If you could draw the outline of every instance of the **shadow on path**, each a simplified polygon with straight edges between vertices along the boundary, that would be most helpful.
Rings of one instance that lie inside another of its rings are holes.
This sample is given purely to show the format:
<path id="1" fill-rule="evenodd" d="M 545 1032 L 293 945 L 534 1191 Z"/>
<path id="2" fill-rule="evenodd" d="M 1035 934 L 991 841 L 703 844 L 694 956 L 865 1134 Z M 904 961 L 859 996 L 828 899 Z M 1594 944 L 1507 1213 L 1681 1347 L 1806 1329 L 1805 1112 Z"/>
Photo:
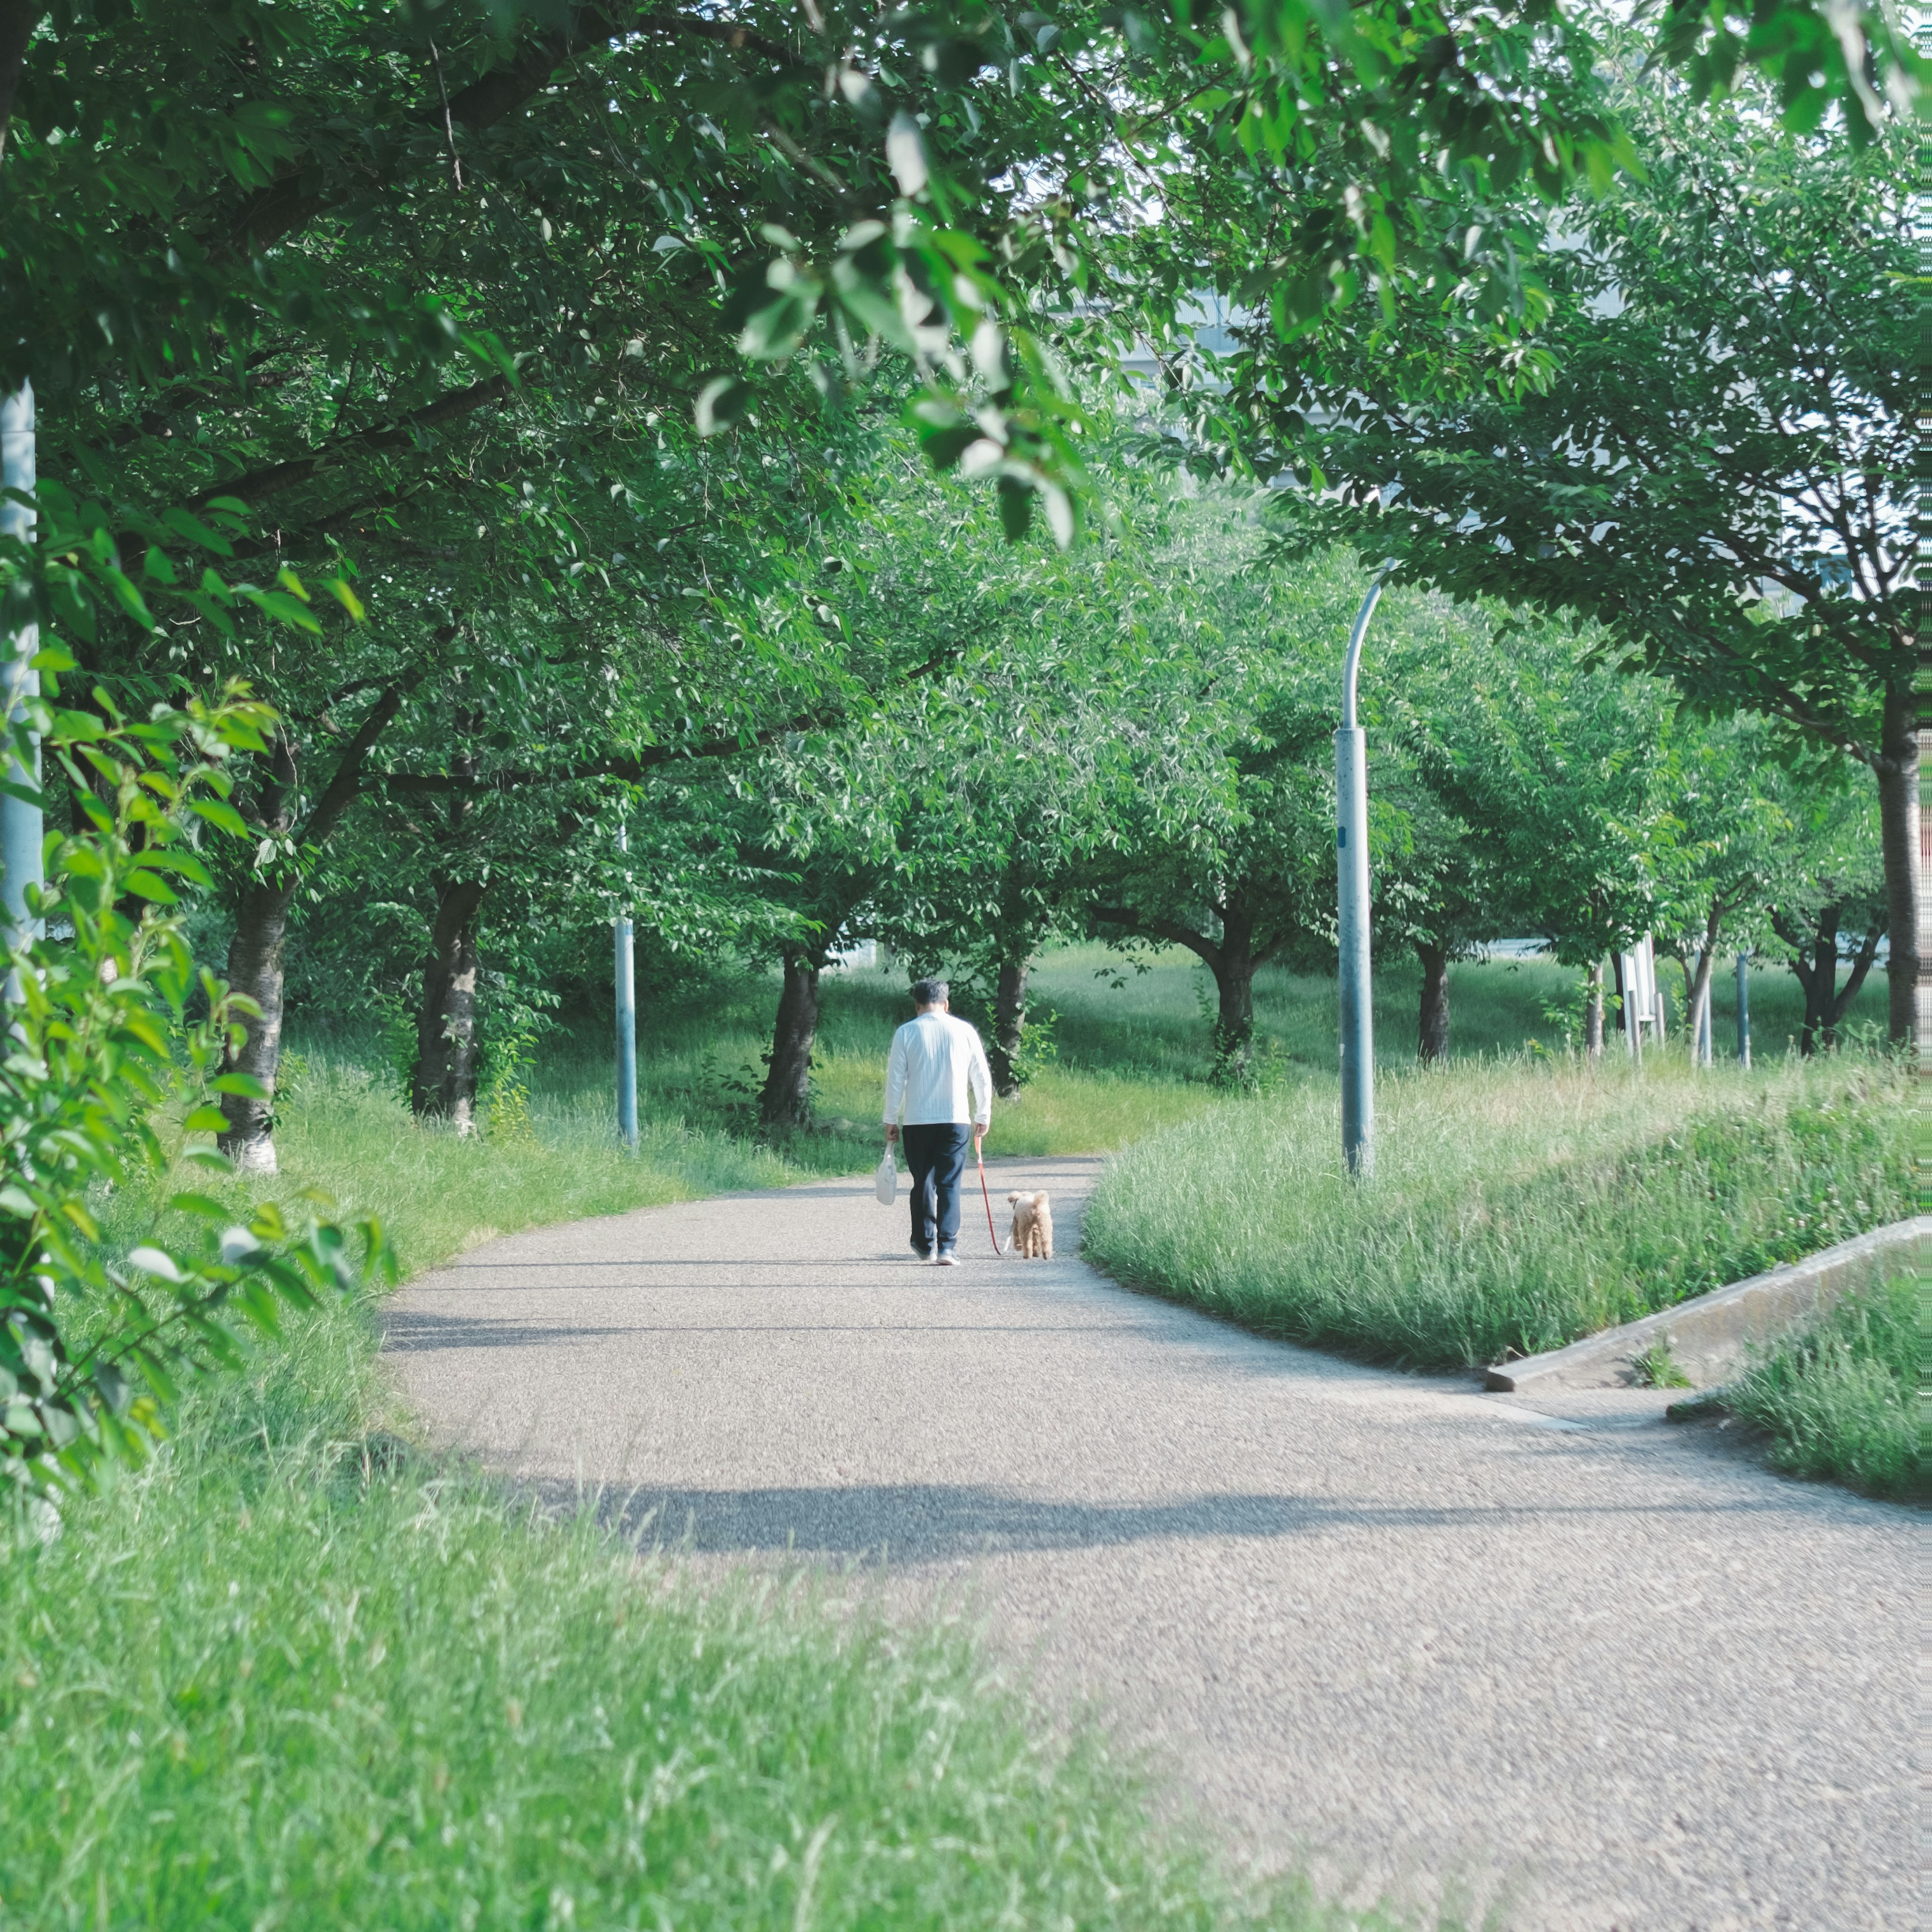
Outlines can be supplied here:
<path id="1" fill-rule="evenodd" d="M 642 1545 L 718 1554 L 784 1552 L 850 1558 L 885 1555 L 899 1562 L 932 1562 L 997 1554 L 1119 1546 L 1158 1540 L 1304 1537 L 1364 1528 L 1448 1531 L 1460 1536 L 1496 1530 L 1516 1520 L 1727 1516 L 1782 1513 L 1780 1499 L 1728 1498 L 1602 1504 L 1448 1507 L 1372 1503 L 1333 1497 L 1228 1493 L 1141 1504 L 1094 1504 L 1018 1498 L 984 1486 L 924 1484 L 734 1490 L 584 1491 L 554 1479 L 536 1486 L 548 1507 L 565 1513 L 583 1503 L 593 1504 L 602 1522 Z"/>

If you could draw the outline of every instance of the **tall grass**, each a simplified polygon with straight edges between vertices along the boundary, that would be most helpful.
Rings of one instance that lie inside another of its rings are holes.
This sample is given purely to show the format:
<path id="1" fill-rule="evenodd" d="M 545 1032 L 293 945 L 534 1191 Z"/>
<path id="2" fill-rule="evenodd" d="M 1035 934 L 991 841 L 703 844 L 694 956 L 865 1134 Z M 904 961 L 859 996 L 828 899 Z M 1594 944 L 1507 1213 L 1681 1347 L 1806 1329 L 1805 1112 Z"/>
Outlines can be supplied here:
<path id="1" fill-rule="evenodd" d="M 699 1591 L 582 1521 L 544 1522 L 472 1472 L 410 1449 L 408 1419 L 388 1414 L 368 1310 L 336 1309 L 304 1321 L 248 1376 L 196 1390 L 150 1466 L 70 1507 L 52 1539 L 0 1533 L 0 1924 L 14 1927 L 1333 1927 L 1356 1918 L 1314 1904 L 1294 1883 L 1238 1894 L 1185 1830 L 1154 1827 L 1149 1789 L 1092 1727 L 1042 1727 L 956 1624 L 895 1627 L 795 1588 L 742 1579 Z M 850 1102 L 855 1128 L 766 1147 L 736 1133 L 753 1043 L 740 987 L 686 1023 L 663 1014 L 647 1049 L 644 1134 L 634 1156 L 616 1146 L 602 1052 L 553 1052 L 537 1070 L 527 1113 L 476 1139 L 412 1122 L 375 1041 L 310 1028 L 278 1102 L 279 1176 L 230 1186 L 240 1199 L 316 1188 L 383 1220 L 410 1273 L 495 1234 L 566 1218 L 787 1180 L 873 1157 L 884 1046 L 903 994 L 887 981 L 834 993 L 822 1054 L 820 1109 Z M 1204 1089 L 1106 1070 L 1054 1070 L 1001 1120 L 1008 1148 L 1100 1146 L 1214 1104 Z M 133 1190 L 101 1204 L 108 1238 L 124 1245 L 144 1233 L 153 1198 Z"/>
<path id="2" fill-rule="evenodd" d="M 337 1309 L 304 1322 L 248 1376 L 195 1391 L 155 1461 L 68 1508 L 56 1537 L 0 1534 L 0 1923 L 8 1928 L 659 1928 L 1332 1926 L 1345 1919 L 1293 1888 L 1237 1897 L 1185 1834 L 1152 1827 L 1148 1790 L 1090 1729 L 1042 1730 L 954 1625 L 892 1628 L 796 1590 L 744 1580 L 698 1592 L 583 1522 L 544 1522 L 462 1467 L 419 1456 L 389 1429 L 367 1311 Z M 1844 1192 L 1843 1102 L 1860 1100 L 1888 1122 L 1898 1096 L 1880 1073 L 1782 1073 L 1760 1087 L 1689 1082 L 1658 1065 L 1639 1081 L 1488 1066 L 1384 1088 L 1384 1174 L 1375 1197 L 1352 1193 L 1334 1171 L 1332 1094 L 1295 1070 L 1334 1064 L 1326 986 L 1264 975 L 1260 1006 L 1280 1089 L 1261 1102 L 1229 1102 L 1201 1084 L 1207 1035 L 1192 964 L 1166 958 L 1115 992 L 1078 950 L 1046 962 L 1035 995 L 1058 1010 L 1059 1062 L 995 1119 L 994 1151 L 1099 1151 L 1162 1130 L 1104 1188 L 1088 1239 L 1181 1283 L 1262 1285 L 1250 1316 L 1269 1326 L 1282 1252 L 1316 1285 L 1375 1282 L 1393 1311 L 1409 1252 L 1430 1255 L 1450 1329 L 1453 1244 L 1417 1244 L 1418 1227 L 1480 1228 L 1559 1172 L 1586 1181 L 1612 1227 L 1618 1174 L 1666 1185 L 1640 1157 L 1715 1094 L 1761 1138 L 1698 1142 L 1699 1174 L 1750 1171 L 1766 1149 L 1837 1180 L 1810 1191 L 1811 1223 L 1749 1222 L 1762 1246 L 1888 1214 L 1892 1143 L 1880 1128 L 1880 1186 Z M 536 1072 L 529 1109 L 475 1141 L 410 1122 L 374 1040 L 308 1027 L 278 1108 L 284 1197 L 314 1186 L 384 1220 L 410 1273 L 499 1232 L 871 1163 L 886 1040 L 904 1008 L 898 976 L 872 974 L 829 986 L 817 1076 L 824 1132 L 760 1146 L 742 1132 L 770 1022 L 772 987 L 747 975 L 646 1014 L 642 1148 L 616 1147 L 602 1038 L 556 1040 Z M 1460 1010 L 1466 1042 L 1512 1045 L 1539 1024 L 1540 968 L 1473 968 Z M 150 1202 L 133 1191 L 102 1204 L 110 1240 L 141 1234 Z M 1399 1354 L 1373 1319 L 1339 1338 Z M 1568 1227 L 1546 1202 L 1523 1226 Z M 1520 1258 L 1558 1236 L 1498 1246 Z M 1259 1234 L 1228 1244 L 1253 1210 Z"/>
<path id="3" fill-rule="evenodd" d="M 314 1321 L 251 1382 L 204 1392 L 158 1461 L 70 1511 L 62 1534 L 0 1552 L 0 1920 L 13 1932 L 87 1928 L 409 1928 L 988 1927 L 1175 1928 L 1339 1924 L 1289 1889 L 1239 1900 L 1184 1835 L 1152 1830 L 1143 1786 L 1091 1731 L 1043 1732 L 950 1624 L 895 1629 L 784 1586 L 742 1580 L 700 1592 L 609 1542 L 586 1522 L 538 1522 L 457 1468 L 415 1460 L 364 1431 L 373 1396 L 364 1341 L 342 1313 Z"/>
<path id="4" fill-rule="evenodd" d="M 1210 986 L 1206 969 L 1178 948 L 1151 953 L 1141 972 L 1104 947 L 1088 945 L 1055 949 L 1035 967 L 1030 992 L 1036 1007 L 1059 1011 L 1055 1030 L 1062 1066 L 1075 1070 L 1124 1069 L 1180 1081 L 1200 1080 L 1211 1056 Z M 1561 1055 L 1566 1033 L 1580 1034 L 1582 973 L 1536 958 L 1463 961 L 1450 968 L 1452 1059 L 1492 1058 L 1522 1053 L 1532 1040 Z M 1256 1041 L 1264 1066 L 1333 1078 L 1340 1052 L 1334 980 L 1268 967 L 1256 976 Z M 1420 972 L 1412 959 L 1400 957 L 1376 962 L 1373 1017 L 1377 1064 L 1394 1072 L 1414 1064 Z M 1761 1061 L 1778 1060 L 1795 1046 L 1802 1025 L 1802 993 L 1790 971 L 1782 967 L 1752 971 L 1750 997 L 1755 1056 Z M 1713 1042 L 1718 1060 L 1735 1055 L 1735 976 L 1726 970 L 1713 981 Z M 1884 1018 L 1884 981 L 1874 975 L 1848 1009 L 1843 1025 L 1846 1038 L 1879 1032 Z M 1682 975 L 1666 962 L 1659 970 L 1674 1028 L 1682 1019 Z"/>
<path id="5" fill-rule="evenodd" d="M 1848 1295 L 1820 1321 L 1780 1340 L 1724 1390 L 1724 1406 L 1769 1434 L 1773 1463 L 1794 1476 L 1835 1480 L 1876 1496 L 1924 1493 L 1922 1402 L 1921 1278 L 1916 1271 L 1900 1270 L 1865 1291 Z"/>
<path id="6" fill-rule="evenodd" d="M 1562 1062 L 1492 1064 L 1384 1079 L 1379 1090 L 1377 1172 L 1364 1185 L 1343 1174 L 1333 1091 L 1303 1085 L 1226 1109 L 1136 1146 L 1111 1166 L 1085 1218 L 1085 1252 L 1124 1282 L 1196 1304 L 1262 1331 L 1420 1367 L 1467 1367 L 1550 1348 L 1910 1214 L 1912 1200 L 1907 1076 L 1879 1060 L 1786 1064 L 1771 1073 L 1703 1072 L 1658 1055 L 1638 1072 L 1612 1062 L 1593 1073 Z"/>

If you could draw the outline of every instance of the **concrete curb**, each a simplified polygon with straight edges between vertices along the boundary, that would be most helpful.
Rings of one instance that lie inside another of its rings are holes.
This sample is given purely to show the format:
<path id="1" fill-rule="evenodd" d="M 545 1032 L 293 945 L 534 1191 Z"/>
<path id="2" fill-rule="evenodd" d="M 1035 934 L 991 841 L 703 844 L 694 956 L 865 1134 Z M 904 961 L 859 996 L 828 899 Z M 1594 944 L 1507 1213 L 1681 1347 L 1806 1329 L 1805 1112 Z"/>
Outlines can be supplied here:
<path id="1" fill-rule="evenodd" d="M 1632 1359 L 1663 1342 L 1695 1387 L 1706 1388 L 1720 1382 L 1743 1364 L 1748 1343 L 1767 1339 L 1871 1278 L 1886 1259 L 1918 1246 L 1932 1232 L 1932 1217 L 1922 1216 L 1875 1230 L 1797 1262 L 1732 1284 L 1558 1349 L 1487 1369 L 1484 1387 L 1492 1391 L 1528 1393 L 1544 1390 L 1616 1387 L 1628 1384 Z"/>

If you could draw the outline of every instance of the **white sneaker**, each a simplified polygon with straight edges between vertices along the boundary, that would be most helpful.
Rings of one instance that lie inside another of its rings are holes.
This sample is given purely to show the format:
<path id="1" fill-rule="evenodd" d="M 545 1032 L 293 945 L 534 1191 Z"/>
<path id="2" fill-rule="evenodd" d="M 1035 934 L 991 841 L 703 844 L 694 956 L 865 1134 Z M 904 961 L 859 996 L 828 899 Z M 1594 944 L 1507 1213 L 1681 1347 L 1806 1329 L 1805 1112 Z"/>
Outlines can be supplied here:
<path id="1" fill-rule="evenodd" d="M 958 1259 L 956 1252 L 950 1250 L 940 1250 L 936 1256 L 935 1265 L 949 1267 L 958 1265 Z"/>

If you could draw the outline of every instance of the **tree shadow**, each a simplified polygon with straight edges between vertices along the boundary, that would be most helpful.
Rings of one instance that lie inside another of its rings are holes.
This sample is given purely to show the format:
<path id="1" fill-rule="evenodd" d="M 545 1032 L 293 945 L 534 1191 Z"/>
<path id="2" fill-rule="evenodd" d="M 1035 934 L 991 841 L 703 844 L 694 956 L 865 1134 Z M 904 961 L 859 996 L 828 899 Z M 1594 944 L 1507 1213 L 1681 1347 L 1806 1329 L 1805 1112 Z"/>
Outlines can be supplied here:
<path id="1" fill-rule="evenodd" d="M 1391 1504 L 1330 1496 L 1224 1493 L 1126 1504 L 1022 1498 L 986 1486 L 926 1484 L 741 1490 L 584 1490 L 553 1480 L 535 1486 L 548 1507 L 560 1513 L 589 1506 L 603 1523 L 644 1547 L 716 1554 L 788 1553 L 850 1560 L 889 1558 L 896 1564 L 939 1562 L 988 1556 L 1113 1546 L 1166 1540 L 1306 1537 L 1366 1528 L 1436 1530 L 1459 1536 L 1505 1524 L 1512 1518 L 1713 1516 L 1775 1511 L 1785 1505 L 1778 1497 L 1596 1504 L 1450 1507 Z"/>

